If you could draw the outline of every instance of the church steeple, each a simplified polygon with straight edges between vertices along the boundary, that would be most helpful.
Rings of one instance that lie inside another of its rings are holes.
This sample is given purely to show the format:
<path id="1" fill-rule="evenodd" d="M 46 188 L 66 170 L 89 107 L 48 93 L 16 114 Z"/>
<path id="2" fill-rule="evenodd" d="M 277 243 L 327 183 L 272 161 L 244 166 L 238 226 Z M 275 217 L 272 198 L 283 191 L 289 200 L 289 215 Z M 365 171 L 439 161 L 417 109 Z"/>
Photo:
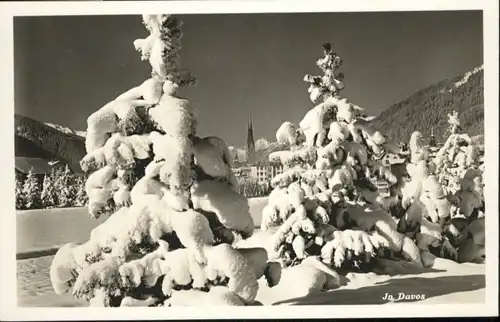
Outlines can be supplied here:
<path id="1" fill-rule="evenodd" d="M 434 137 L 433 131 L 433 127 L 431 127 L 431 134 L 429 142 L 429 146 L 434 147 L 436 146 L 435 135 Z"/>
<path id="2" fill-rule="evenodd" d="M 247 132 L 247 143 L 246 147 L 247 161 L 248 164 L 252 164 L 255 163 L 255 145 L 253 133 L 253 127 L 252 123 L 251 114 L 249 111 L 248 127 Z"/>

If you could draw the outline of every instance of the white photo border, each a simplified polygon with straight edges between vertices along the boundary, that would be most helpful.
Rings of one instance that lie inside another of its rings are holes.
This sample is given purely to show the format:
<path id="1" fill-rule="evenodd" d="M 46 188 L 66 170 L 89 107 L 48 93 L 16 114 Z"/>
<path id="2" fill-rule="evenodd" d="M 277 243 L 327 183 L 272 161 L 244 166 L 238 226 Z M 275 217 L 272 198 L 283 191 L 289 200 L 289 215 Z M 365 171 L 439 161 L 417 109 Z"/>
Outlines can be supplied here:
<path id="1" fill-rule="evenodd" d="M 0 264 L 0 320 L 77 320 L 184 319 L 217 318 L 221 319 L 250 318 L 303 318 L 408 317 L 493 316 L 498 315 L 498 189 L 497 183 L 498 174 L 498 24 L 498 1 L 484 0 L 467 0 L 443 1 L 429 0 L 407 1 L 396 0 L 302 1 L 290 0 L 268 1 L 208 1 L 140 1 L 26 2 L 0 2 L 0 34 L 2 40 L 0 86 L 2 90 L 2 102 L 0 122 L 1 137 L 10 138 L 14 130 L 12 118 L 14 107 L 13 16 L 90 15 L 125 15 L 147 13 L 195 14 L 210 13 L 250 13 L 335 12 L 477 10 L 483 10 L 484 81 L 485 123 L 485 170 L 491 180 L 486 183 L 485 197 L 488 211 L 486 230 L 487 247 L 485 304 L 399 304 L 388 307 L 379 305 L 291 306 L 205 307 L 201 310 L 174 307 L 168 308 L 122 308 L 118 309 L 82 308 L 17 308 L 15 240 L 16 220 L 13 192 L 14 184 L 14 140 L 6 139 L 1 157 L 3 178 L 0 182 L 3 199 L 0 208 L 0 237 L 2 242 Z"/>

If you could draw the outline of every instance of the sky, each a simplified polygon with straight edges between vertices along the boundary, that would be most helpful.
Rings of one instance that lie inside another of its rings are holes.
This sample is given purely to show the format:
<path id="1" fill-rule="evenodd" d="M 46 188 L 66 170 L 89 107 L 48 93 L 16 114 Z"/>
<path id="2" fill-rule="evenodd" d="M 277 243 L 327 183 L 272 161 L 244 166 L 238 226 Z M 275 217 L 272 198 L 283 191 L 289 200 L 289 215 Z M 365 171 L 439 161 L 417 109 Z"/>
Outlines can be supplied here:
<path id="1" fill-rule="evenodd" d="M 308 85 L 302 80 L 305 74 L 320 75 L 321 71 L 315 65 L 316 60 L 322 57 L 322 43 L 331 42 L 334 51 L 344 60 L 341 70 L 345 76 L 345 88 L 341 93 L 374 116 L 393 104 L 434 83 L 472 69 L 483 63 L 482 13 L 478 11 L 433 12 L 284 13 L 270 14 L 193 14 L 179 16 L 184 21 L 181 56 L 181 65 L 197 75 L 198 83 L 195 87 L 182 89 L 180 94 L 192 101 L 198 113 L 198 136 L 220 136 L 228 145 L 243 146 L 246 141 L 248 117 L 251 112 L 255 137 L 274 141 L 276 130 L 285 120 L 297 123 L 314 104 L 309 100 Z M 85 130 L 87 117 L 120 94 L 141 83 L 150 75 L 149 63 L 140 60 L 140 54 L 134 50 L 133 40 L 147 36 L 140 16 L 102 15 L 97 16 L 15 17 L 14 25 L 15 112 L 43 122 L 55 123 L 77 130 Z"/>

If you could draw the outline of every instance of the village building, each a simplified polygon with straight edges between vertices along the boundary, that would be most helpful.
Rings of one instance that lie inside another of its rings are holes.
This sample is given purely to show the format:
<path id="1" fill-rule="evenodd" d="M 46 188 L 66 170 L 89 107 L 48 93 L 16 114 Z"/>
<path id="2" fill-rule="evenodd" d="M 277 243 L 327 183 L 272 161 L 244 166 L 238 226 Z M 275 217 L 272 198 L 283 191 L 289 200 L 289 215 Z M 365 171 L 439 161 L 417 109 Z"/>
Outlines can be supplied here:
<path id="1" fill-rule="evenodd" d="M 15 157 L 15 174 L 23 178 L 31 171 L 39 180 L 43 180 L 44 175 L 49 175 L 53 171 L 59 170 L 64 170 L 67 164 L 59 160 L 50 159 L 46 158 L 26 157 Z M 76 175 L 82 176 L 85 174 L 81 171 L 74 171 L 70 166 L 70 170 Z"/>
<path id="2" fill-rule="evenodd" d="M 261 184 L 268 184 L 273 177 L 283 172 L 283 166 L 281 163 L 273 162 L 266 160 L 258 160 L 256 153 L 252 120 L 250 115 L 247 130 L 247 137 L 245 150 L 246 160 L 239 160 L 237 154 L 235 158 L 233 172 L 237 178 L 242 179 L 244 178 L 256 181 Z"/>

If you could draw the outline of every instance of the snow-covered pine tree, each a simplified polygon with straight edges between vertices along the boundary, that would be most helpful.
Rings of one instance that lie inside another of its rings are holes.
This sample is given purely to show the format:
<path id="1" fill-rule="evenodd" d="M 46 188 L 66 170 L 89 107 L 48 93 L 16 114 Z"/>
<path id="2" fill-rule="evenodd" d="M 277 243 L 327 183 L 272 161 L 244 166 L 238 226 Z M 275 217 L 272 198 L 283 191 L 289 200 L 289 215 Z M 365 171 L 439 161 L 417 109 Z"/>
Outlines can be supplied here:
<path id="1" fill-rule="evenodd" d="M 30 169 L 26 177 L 25 181 L 23 185 L 22 193 L 24 196 L 24 203 L 26 209 L 39 209 L 41 206 L 41 201 L 40 197 L 41 193 L 40 184 L 38 179 L 34 173 L 34 169 Z"/>
<path id="2" fill-rule="evenodd" d="M 54 176 L 54 185 L 56 192 L 57 190 L 56 201 L 57 201 L 56 206 L 59 207 L 66 207 L 67 203 L 67 199 L 65 191 L 67 189 L 65 186 L 65 172 L 63 168 L 61 167 L 57 167 L 55 171 L 53 172 Z"/>
<path id="3" fill-rule="evenodd" d="M 76 196 L 75 197 L 75 206 L 80 207 L 85 206 L 88 202 L 88 197 L 85 190 L 85 181 L 84 177 L 78 176 L 75 181 Z"/>
<path id="4" fill-rule="evenodd" d="M 75 202 L 76 190 L 74 174 L 67 164 L 64 169 L 58 168 L 55 173 L 56 177 L 55 178 L 54 185 L 57 192 L 57 207 L 73 207 Z"/>
<path id="5" fill-rule="evenodd" d="M 450 114 L 448 114 L 448 116 L 449 130 L 450 134 L 455 134 L 460 128 L 460 122 L 458 114 L 458 112 L 454 111 Z"/>
<path id="6" fill-rule="evenodd" d="M 69 167 L 68 165 L 65 165 L 64 173 L 65 185 L 66 186 L 65 195 L 67 202 L 66 202 L 68 207 L 70 207 L 74 206 L 77 191 L 76 182 L 76 177 L 75 175 Z"/>
<path id="7" fill-rule="evenodd" d="M 202 292 L 204 303 L 182 303 L 189 305 L 248 305 L 253 303 L 259 286 L 257 280 L 265 275 L 269 286 L 274 286 L 281 277 L 281 265 L 267 261 L 267 253 L 264 248 L 238 249 L 233 246 L 238 239 L 250 237 L 255 229 L 246 198 L 236 192 L 236 179 L 231 170 L 231 160 L 228 148 L 221 139 L 214 137 L 199 138 L 196 134 L 196 114 L 191 102 L 177 94 L 179 88 L 196 83 L 194 76 L 180 69 L 178 52 L 180 48 L 181 22 L 178 18 L 166 14 L 142 16 L 145 27 L 150 33 L 147 38 L 134 41 L 134 46 L 152 66 L 151 78 L 121 95 L 91 115 L 87 120 L 86 155 L 81 162 L 82 169 L 91 173 L 86 183 L 86 191 L 89 198 L 88 210 L 91 216 L 96 217 L 111 213 L 107 220 L 92 231 L 89 241 L 81 245 L 69 244 L 62 247 L 55 256 L 51 268 L 51 281 L 57 295 L 72 289 L 73 296 L 90 301 L 90 305 L 123 306 L 176 305 L 179 291 Z"/>
<path id="8" fill-rule="evenodd" d="M 75 173 L 71 172 L 69 177 L 71 183 L 68 185 L 69 189 L 70 203 L 70 207 L 74 207 L 78 206 L 77 197 L 78 199 L 79 188 L 78 177 Z"/>
<path id="9" fill-rule="evenodd" d="M 24 180 L 23 179 L 21 175 L 21 174 L 16 171 L 15 178 L 15 187 L 16 209 L 20 210 L 25 208 L 25 197 L 23 191 Z"/>
<path id="10" fill-rule="evenodd" d="M 59 194 L 61 182 L 62 181 L 58 178 L 62 177 L 64 169 L 60 167 L 56 167 L 51 169 L 50 176 L 50 181 L 52 181 L 54 188 L 54 193 L 53 197 L 54 201 L 54 207 L 60 207 L 60 194 Z"/>
<path id="11" fill-rule="evenodd" d="M 285 167 L 285 172 L 273 178 L 271 183 L 274 188 L 269 197 L 269 203 L 263 210 L 261 228 L 266 229 L 277 225 L 274 244 L 275 256 L 280 258 L 285 265 L 293 265 L 312 255 L 327 265 L 351 269 L 369 264 L 372 257 L 384 256 L 391 253 L 421 265 L 419 250 L 413 240 L 398 231 L 397 220 L 390 215 L 399 201 L 398 196 L 382 197 L 372 182 L 382 179 L 395 186 L 400 179 L 381 164 L 380 160 L 387 152 L 398 153 L 400 148 L 390 142 L 364 118 L 364 109 L 341 97 L 340 92 L 343 87 L 343 74 L 336 72 L 342 63 L 340 57 L 332 51 L 330 44 L 324 44 L 324 57 L 316 62 L 324 73 L 323 77 L 306 75 L 304 80 L 311 84 L 309 90 L 311 102 L 323 101 L 309 111 L 298 125 L 286 121 L 278 130 L 276 135 L 278 142 L 289 143 L 292 150 L 275 152 L 270 155 L 270 161 L 280 161 Z"/>
<path id="12" fill-rule="evenodd" d="M 465 133 L 457 133 L 460 128 L 460 123 L 458 114 L 455 110 L 453 113 L 448 115 L 448 121 L 450 128 L 450 134 L 444 144 L 437 153 L 433 161 L 435 165 L 435 172 L 438 176 L 439 182 L 447 187 L 447 190 L 453 193 L 460 190 L 461 181 L 466 175 L 471 176 L 474 174 L 470 171 L 474 170 L 475 175 L 471 179 L 477 178 L 482 181 L 482 177 L 484 170 L 484 164 L 481 159 L 480 150 L 472 141 L 471 137 Z"/>
<path id="13" fill-rule="evenodd" d="M 41 201 L 43 208 L 52 208 L 56 206 L 57 206 L 57 202 L 56 195 L 57 194 L 54 181 L 55 173 L 54 169 L 53 168 L 50 174 L 45 174 L 44 177 L 42 188 L 41 197 Z"/>

